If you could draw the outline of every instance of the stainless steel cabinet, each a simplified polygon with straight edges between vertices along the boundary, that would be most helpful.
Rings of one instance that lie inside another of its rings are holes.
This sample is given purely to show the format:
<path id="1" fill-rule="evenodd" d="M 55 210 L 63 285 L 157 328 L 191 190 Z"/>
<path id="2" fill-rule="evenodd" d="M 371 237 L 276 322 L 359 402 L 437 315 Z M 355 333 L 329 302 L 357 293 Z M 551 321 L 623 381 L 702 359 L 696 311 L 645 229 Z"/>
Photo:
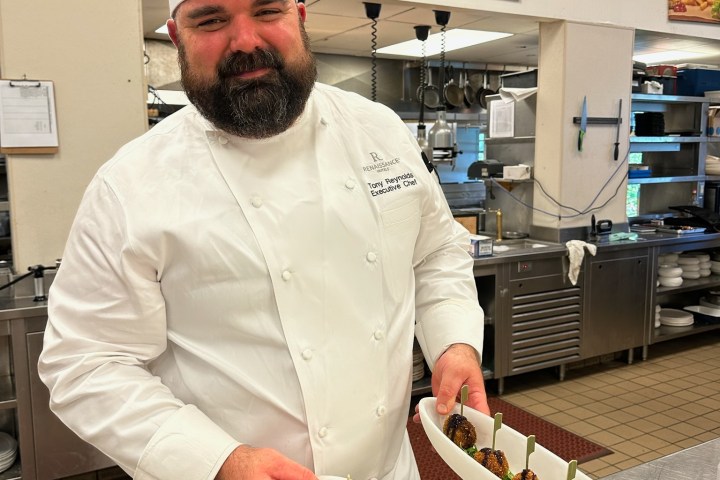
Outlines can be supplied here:
<path id="1" fill-rule="evenodd" d="M 582 349 L 583 358 L 588 358 L 630 349 L 645 346 L 645 335 L 650 321 L 649 310 L 650 288 L 655 286 L 649 283 L 649 249 L 619 250 L 607 252 L 599 251 L 595 257 L 586 257 L 584 321 Z"/>

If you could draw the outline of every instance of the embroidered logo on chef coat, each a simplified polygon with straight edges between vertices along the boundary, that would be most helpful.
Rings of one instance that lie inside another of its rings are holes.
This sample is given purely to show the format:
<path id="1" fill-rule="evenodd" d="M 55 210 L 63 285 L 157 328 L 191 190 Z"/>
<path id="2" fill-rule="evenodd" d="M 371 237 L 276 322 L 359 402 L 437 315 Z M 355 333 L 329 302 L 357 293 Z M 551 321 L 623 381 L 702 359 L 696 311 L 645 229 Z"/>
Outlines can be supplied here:
<path id="1" fill-rule="evenodd" d="M 374 163 L 362 166 L 364 172 L 372 174 L 373 180 L 367 179 L 367 184 L 373 197 L 378 196 L 410 187 L 417 186 L 417 180 L 412 172 L 408 171 L 404 173 L 396 174 L 396 172 L 391 173 L 395 166 L 401 162 L 399 157 L 387 160 L 376 152 L 370 152 L 370 156 Z"/>

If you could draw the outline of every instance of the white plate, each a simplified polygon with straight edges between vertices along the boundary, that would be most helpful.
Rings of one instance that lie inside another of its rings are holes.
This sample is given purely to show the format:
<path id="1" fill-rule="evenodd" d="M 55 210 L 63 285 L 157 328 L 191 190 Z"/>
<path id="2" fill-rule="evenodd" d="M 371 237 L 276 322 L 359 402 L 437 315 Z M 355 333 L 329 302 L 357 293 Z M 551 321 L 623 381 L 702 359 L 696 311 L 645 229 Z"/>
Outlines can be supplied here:
<path id="1" fill-rule="evenodd" d="M 436 400 L 433 396 L 420 399 L 419 410 L 423 427 L 432 445 L 448 466 L 464 480 L 498 480 L 498 478 L 471 457 L 444 435 L 442 428 L 445 418 L 436 413 Z M 521 472 L 525 467 L 525 455 L 528 438 L 504 424 L 498 431 L 496 437 L 496 448 L 505 452 L 511 472 L 515 474 Z M 537 443 L 534 452 L 529 456 L 529 467 L 542 479 L 565 479 L 567 475 L 568 463 Z M 467 419 L 475 426 L 477 434 L 476 448 L 491 447 L 494 422 L 493 418 L 466 406 L 463 412 Z M 588 476 L 578 470 L 575 480 L 591 480 Z M 459 413 L 459 404 L 455 405 L 454 413 Z"/>
<path id="2" fill-rule="evenodd" d="M 701 297 L 701 305 L 688 306 L 684 307 L 684 310 L 714 317 L 720 317 L 720 308 L 715 308 L 706 306 L 702 304 L 703 299 Z"/>

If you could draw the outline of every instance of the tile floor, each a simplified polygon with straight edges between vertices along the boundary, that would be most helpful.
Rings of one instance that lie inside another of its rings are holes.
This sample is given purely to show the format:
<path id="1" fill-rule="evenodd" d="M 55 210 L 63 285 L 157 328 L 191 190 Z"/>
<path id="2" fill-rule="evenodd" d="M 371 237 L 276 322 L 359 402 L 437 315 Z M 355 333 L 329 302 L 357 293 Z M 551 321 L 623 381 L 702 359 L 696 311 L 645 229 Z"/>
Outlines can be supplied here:
<path id="1" fill-rule="evenodd" d="M 664 342 L 649 347 L 647 360 L 642 361 L 636 352 L 634 364 L 616 360 L 567 370 L 565 381 L 559 381 L 556 373 L 550 370 L 506 378 L 502 398 L 568 430 L 607 447 L 615 453 L 579 465 L 580 469 L 593 478 L 599 478 L 716 438 L 720 438 L 720 330 Z"/>

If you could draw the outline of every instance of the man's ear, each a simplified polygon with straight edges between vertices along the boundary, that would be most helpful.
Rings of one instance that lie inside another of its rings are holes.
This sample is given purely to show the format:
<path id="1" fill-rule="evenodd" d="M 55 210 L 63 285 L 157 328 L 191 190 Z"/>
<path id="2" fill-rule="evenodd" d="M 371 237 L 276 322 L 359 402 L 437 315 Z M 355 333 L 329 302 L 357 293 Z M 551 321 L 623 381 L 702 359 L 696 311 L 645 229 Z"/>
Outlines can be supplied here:
<path id="1" fill-rule="evenodd" d="M 175 21 L 172 18 L 167 21 L 166 25 L 167 27 L 168 33 L 173 43 L 176 47 L 178 46 L 177 35 L 177 26 Z"/>
<path id="2" fill-rule="evenodd" d="M 299 15 L 302 21 L 305 22 L 307 14 L 306 7 L 304 2 L 298 2 L 297 4 Z"/>

